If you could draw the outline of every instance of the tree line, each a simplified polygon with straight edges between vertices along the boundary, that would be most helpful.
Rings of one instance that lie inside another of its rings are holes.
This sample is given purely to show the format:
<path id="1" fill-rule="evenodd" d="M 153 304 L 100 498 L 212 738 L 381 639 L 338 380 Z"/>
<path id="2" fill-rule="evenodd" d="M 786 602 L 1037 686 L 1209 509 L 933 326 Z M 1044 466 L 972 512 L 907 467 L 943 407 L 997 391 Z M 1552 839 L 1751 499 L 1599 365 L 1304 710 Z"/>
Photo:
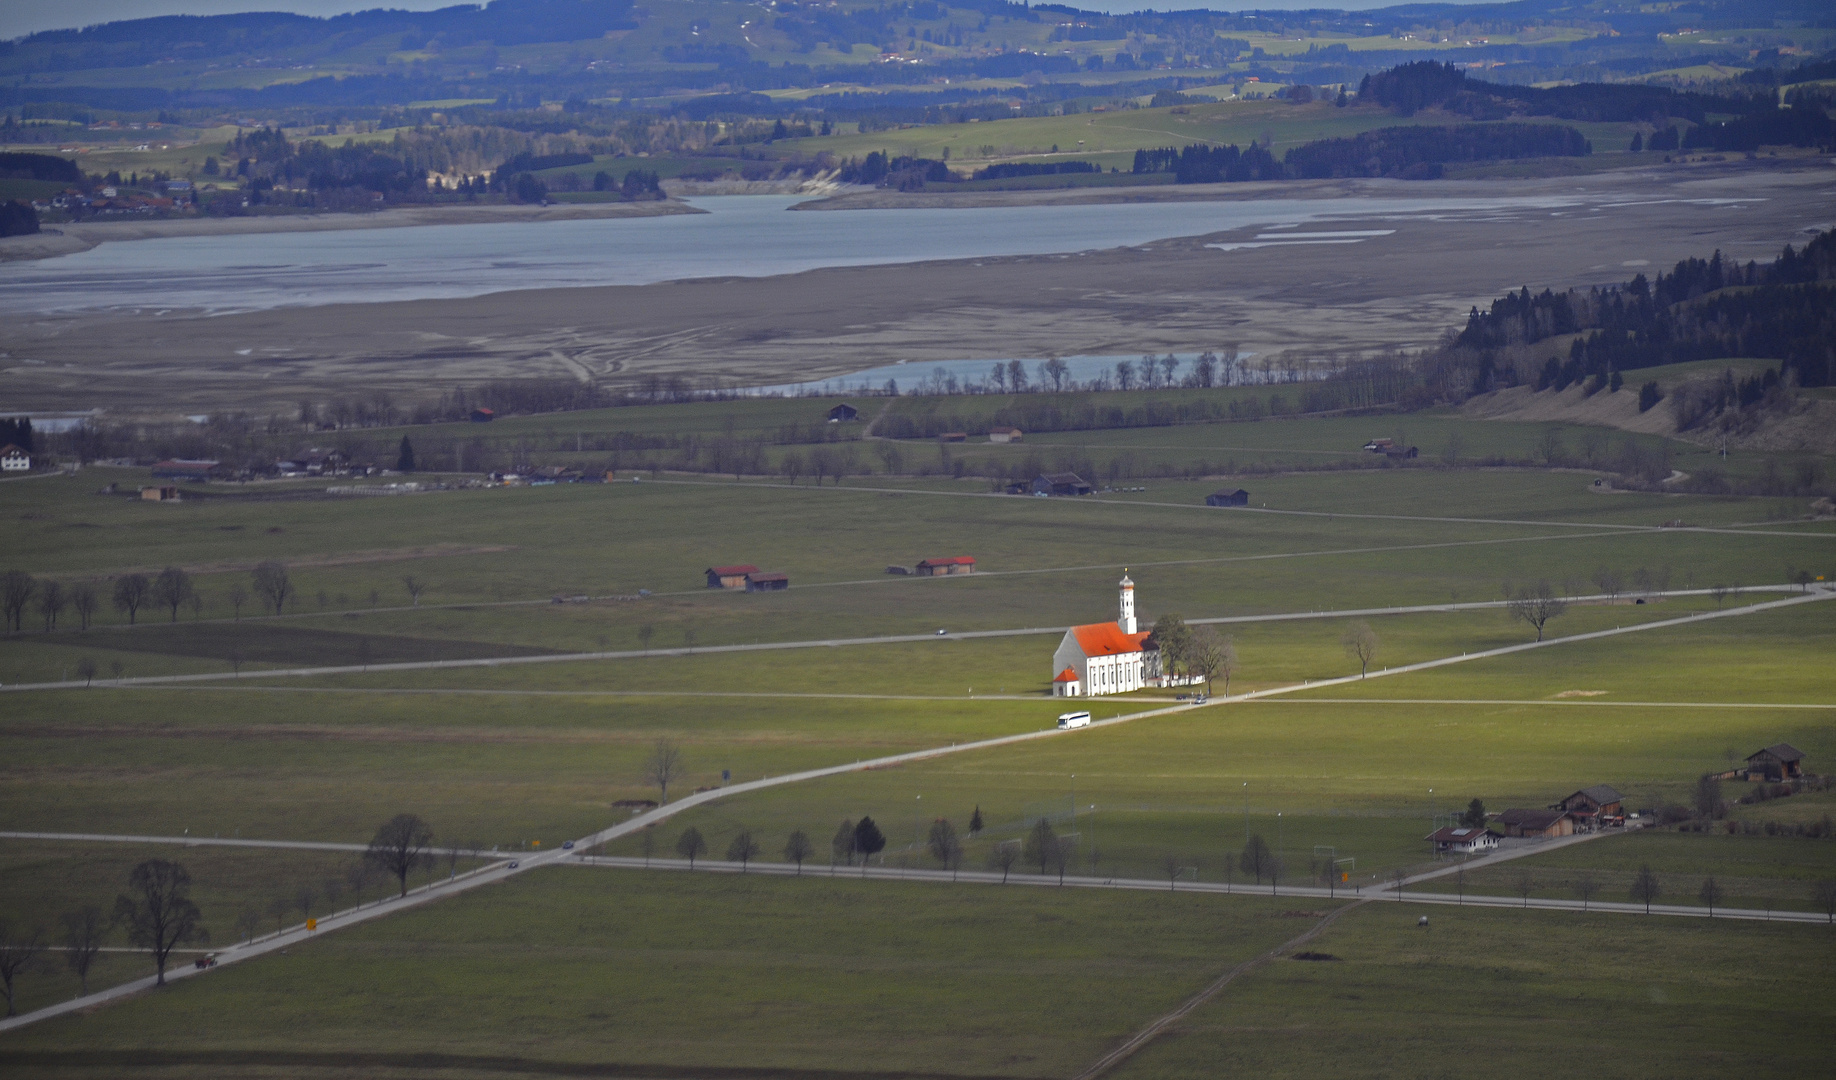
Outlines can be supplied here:
<path id="1" fill-rule="evenodd" d="M 1455 397 L 1535 380 L 1541 389 L 1559 389 L 1586 381 L 1597 391 L 1617 373 L 1687 361 L 1735 356 L 1779 360 L 1778 377 L 1806 387 L 1829 386 L 1836 357 L 1836 304 L 1831 304 L 1831 282 L 1836 280 L 1836 230 L 1829 230 L 1796 249 L 1788 244 L 1771 264 L 1733 264 L 1716 252 L 1709 259 L 1688 258 L 1651 281 L 1642 272 L 1622 285 L 1533 294 L 1526 288 L 1493 301 L 1486 312 L 1475 307 L 1452 343 L 1425 358 L 1425 372 Z M 1524 347 L 1573 334 L 1565 355 L 1545 353 L 1527 371 L 1512 358 L 1525 356 Z"/>

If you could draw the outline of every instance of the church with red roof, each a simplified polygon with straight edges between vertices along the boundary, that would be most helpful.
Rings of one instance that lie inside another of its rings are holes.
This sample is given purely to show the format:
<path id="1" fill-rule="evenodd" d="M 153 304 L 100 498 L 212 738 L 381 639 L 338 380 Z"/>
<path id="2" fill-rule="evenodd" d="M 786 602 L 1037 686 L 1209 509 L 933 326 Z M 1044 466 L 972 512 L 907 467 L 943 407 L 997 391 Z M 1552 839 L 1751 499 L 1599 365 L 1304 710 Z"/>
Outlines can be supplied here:
<path id="1" fill-rule="evenodd" d="M 1119 611 L 1117 621 L 1075 626 L 1068 629 L 1053 657 L 1053 695 L 1066 697 L 1091 696 L 1124 693 L 1163 683 L 1160 653 L 1149 632 L 1138 630 L 1133 583 L 1126 574 L 1119 583 Z"/>

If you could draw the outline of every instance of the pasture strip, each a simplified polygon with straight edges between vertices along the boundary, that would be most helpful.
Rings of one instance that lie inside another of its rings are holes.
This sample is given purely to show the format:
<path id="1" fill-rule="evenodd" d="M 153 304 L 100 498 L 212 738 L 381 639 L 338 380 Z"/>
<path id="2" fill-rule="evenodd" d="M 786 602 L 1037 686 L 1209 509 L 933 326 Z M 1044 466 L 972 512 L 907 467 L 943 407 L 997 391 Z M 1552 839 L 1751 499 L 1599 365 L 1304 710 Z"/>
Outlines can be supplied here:
<path id="1" fill-rule="evenodd" d="M 466 659 L 296 668 L 255 669 L 233 673 L 213 672 L 89 681 L 73 680 L 0 686 L 0 692 L 44 690 L 166 686 L 180 684 L 288 677 L 505 666 L 538 663 L 596 661 L 847 646 L 895 644 L 1059 634 L 1071 628 L 1056 626 L 923 634 L 705 646 L 652 650 L 628 650 L 582 653 L 551 653 Z M 1189 619 L 1188 624 L 1230 624 L 1444 612 L 1505 607 L 1507 600 L 1385 608 L 1351 609 Z M 1827 596 L 1821 588 L 1791 598 L 1703 614 L 1530 643 L 1536 645 L 1579 640 L 1719 616 L 1755 611 Z M 1513 646 L 1389 670 L 1392 674 L 1481 656 L 1502 655 L 1528 646 Z M 1676 596 L 1711 595 L 1710 590 L 1679 590 L 1647 595 Z M 1751 586 L 1742 591 L 1795 591 L 1799 586 Z M 1571 599 L 1577 603 L 1610 599 L 1603 595 Z M 1337 685 L 1330 680 L 1306 684 L 1313 686 Z"/>
<path id="2" fill-rule="evenodd" d="M 1255 958 L 1236 965 L 1174 1010 L 1155 1020 L 1122 1044 L 1103 1056 L 1076 1076 L 1073 1080 L 1092 1080 L 1105 1074 L 1151 1042 L 1166 1030 L 1215 996 L 1239 976 L 1309 942 L 1323 932 L 1344 913 L 1368 901 L 1359 900 L 1332 911 L 1307 931 Z"/>
<path id="3" fill-rule="evenodd" d="M 576 848 L 590 849 L 662 821 L 691 808 L 739 794 L 854 772 L 866 772 L 960 753 L 1055 737 L 1074 737 L 1080 733 L 1142 719 L 1353 682 L 1361 675 L 1254 692 L 1201 705 L 1186 703 L 1100 720 L 1078 729 L 1051 728 L 942 747 L 902 753 L 855 763 L 817 768 L 696 793 L 575 841 Z M 334 914 L 317 922 L 317 931 L 307 931 L 303 925 L 261 941 L 233 947 L 219 954 L 221 963 L 239 962 L 307 940 L 315 934 L 361 923 L 396 910 L 430 903 L 515 874 L 569 860 L 573 851 L 554 849 L 491 864 L 443 882 L 433 882 L 409 891 L 405 896 Z M 1581 641 L 1752 613 L 1836 597 L 1836 588 L 1820 587 L 1811 592 L 1781 600 L 1597 632 L 1511 646 L 1390 669 L 1371 677 L 1382 677 Z M 154 985 L 152 976 L 1 1021 L 0 1032 L 133 994 Z M 1439 894 L 1408 895 L 1399 891 L 1397 899 L 1429 903 L 1449 903 Z M 181 968 L 168 972 L 167 979 L 193 976 L 209 969 Z M 1320 891 L 1301 892 L 1290 887 L 1291 895 L 1311 895 Z M 1617 910 L 1613 905 L 1596 904 L 1598 910 Z M 1693 913 L 1694 909 L 1680 909 L 1666 914 Z M 1544 906 L 1557 906 L 1567 902 L 1547 901 Z"/>

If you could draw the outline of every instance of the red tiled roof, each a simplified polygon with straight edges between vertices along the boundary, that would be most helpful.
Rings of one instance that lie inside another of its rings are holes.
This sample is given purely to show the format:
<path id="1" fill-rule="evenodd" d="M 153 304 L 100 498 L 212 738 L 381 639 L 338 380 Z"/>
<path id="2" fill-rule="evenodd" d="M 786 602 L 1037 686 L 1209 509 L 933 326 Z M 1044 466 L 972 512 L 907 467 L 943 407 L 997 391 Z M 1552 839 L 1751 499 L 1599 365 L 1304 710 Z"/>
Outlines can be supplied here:
<path id="1" fill-rule="evenodd" d="M 1150 636 L 1147 632 L 1131 634 L 1123 632 L 1118 624 L 1110 622 L 1077 626 L 1072 628 L 1080 647 L 1087 657 L 1103 656 L 1143 652 L 1143 641 Z"/>
<path id="2" fill-rule="evenodd" d="M 1068 667 L 1051 681 L 1056 682 L 1075 682 L 1080 680 L 1073 668 Z"/>
<path id="3" fill-rule="evenodd" d="M 921 567 L 932 567 L 952 565 L 974 565 L 976 561 L 974 557 L 963 556 L 924 560 L 917 564 Z"/>
<path id="4" fill-rule="evenodd" d="M 758 568 L 750 564 L 714 567 L 708 569 L 707 573 L 723 577 L 730 576 L 741 576 L 757 572 Z"/>

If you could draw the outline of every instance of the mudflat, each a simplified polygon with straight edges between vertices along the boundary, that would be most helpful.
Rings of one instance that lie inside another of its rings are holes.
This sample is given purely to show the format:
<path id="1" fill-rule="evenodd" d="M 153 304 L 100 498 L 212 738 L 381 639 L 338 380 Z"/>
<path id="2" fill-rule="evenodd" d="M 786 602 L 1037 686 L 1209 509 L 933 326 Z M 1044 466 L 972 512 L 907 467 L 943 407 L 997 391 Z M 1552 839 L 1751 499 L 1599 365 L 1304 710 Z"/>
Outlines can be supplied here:
<path id="1" fill-rule="evenodd" d="M 827 377 L 903 360 L 922 378 L 927 363 L 960 359 L 1192 351 L 1229 345 L 1266 355 L 1292 350 L 1306 356 L 1421 347 L 1508 289 L 1605 285 L 1718 250 L 1733 260 L 1768 259 L 1836 217 L 1836 189 L 1828 164 L 1760 161 L 1649 168 L 1554 179 L 1439 182 L 1342 181 L 1314 189 L 1331 196 L 1550 197 L 1563 206 L 1408 215 L 1346 214 L 1288 233 L 1252 228 L 1078 254 L 971 259 L 819 270 L 767 278 L 711 278 L 647 285 L 508 291 L 467 299 L 327 305 L 208 317 L 198 313 L 88 313 L 16 320 L 0 341 L 12 408 L 104 408 L 126 411 L 288 410 L 299 398 L 388 391 L 399 396 L 480 379 L 557 377 L 622 384 L 655 374 L 751 386 Z M 876 198 L 851 205 L 912 205 Z M 1234 184 L 1211 197 L 1238 197 Z"/>

